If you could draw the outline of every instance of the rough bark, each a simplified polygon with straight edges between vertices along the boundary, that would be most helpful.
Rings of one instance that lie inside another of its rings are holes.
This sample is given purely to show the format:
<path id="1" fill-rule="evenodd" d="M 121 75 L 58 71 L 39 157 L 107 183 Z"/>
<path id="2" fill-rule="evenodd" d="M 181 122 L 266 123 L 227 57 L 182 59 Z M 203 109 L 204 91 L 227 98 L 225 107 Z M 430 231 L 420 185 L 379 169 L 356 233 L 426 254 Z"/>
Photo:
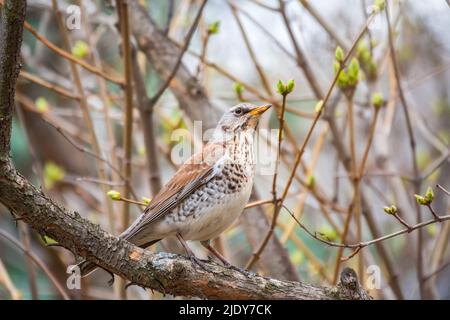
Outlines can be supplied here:
<path id="1" fill-rule="evenodd" d="M 15 88 L 16 82 L 20 69 L 19 57 L 22 40 L 23 23 L 25 19 L 26 5 L 26 1 L 6 1 L 0 8 L 0 124 L 0 156 L 5 155 L 4 152 L 9 153 L 10 147 L 10 140 L 14 101 Z"/>
<path id="2" fill-rule="evenodd" d="M 205 263 L 207 271 L 201 269 L 189 260 L 179 255 L 163 253 L 154 254 L 108 234 L 99 227 L 84 219 L 78 213 L 67 210 L 46 196 L 16 171 L 9 156 L 10 146 L 10 134 L 14 101 L 15 84 L 20 67 L 19 62 L 19 55 L 22 38 L 22 30 L 26 7 L 26 0 L 9 0 L 0 9 L 0 119 L 0 202 L 39 233 L 50 237 L 75 254 L 94 262 L 104 268 L 129 280 L 134 283 L 166 293 L 176 295 L 223 299 L 359 299 L 368 297 L 362 290 L 354 273 L 334 288 L 314 286 L 298 282 L 282 281 L 266 278 L 253 274 L 246 274 L 211 263 Z"/>

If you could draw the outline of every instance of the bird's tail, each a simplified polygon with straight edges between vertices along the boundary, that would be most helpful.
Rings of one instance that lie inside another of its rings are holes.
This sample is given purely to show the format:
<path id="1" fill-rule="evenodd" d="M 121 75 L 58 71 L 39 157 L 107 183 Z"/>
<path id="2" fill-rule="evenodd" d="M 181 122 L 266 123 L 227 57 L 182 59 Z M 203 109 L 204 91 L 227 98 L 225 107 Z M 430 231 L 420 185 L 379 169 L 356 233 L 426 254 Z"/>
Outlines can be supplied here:
<path id="1" fill-rule="evenodd" d="M 89 275 L 97 269 L 98 267 L 96 264 L 87 260 L 85 260 L 77 264 L 80 270 L 80 274 L 82 278 Z M 139 247 L 144 248 L 146 248 L 160 241 L 162 239 L 156 239 L 158 240 L 153 240 L 148 242 L 141 245 L 139 245 Z"/>

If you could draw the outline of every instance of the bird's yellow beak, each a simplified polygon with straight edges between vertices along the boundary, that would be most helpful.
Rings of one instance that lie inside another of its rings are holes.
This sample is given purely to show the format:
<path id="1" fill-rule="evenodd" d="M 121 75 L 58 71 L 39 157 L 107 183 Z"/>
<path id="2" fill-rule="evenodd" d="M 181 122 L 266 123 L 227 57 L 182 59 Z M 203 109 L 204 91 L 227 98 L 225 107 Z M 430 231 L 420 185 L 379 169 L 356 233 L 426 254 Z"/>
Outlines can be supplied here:
<path id="1" fill-rule="evenodd" d="M 258 106 L 249 111 L 248 114 L 251 116 L 259 116 L 261 115 L 271 107 L 271 105 L 269 104 L 265 104 L 267 105 Z"/>

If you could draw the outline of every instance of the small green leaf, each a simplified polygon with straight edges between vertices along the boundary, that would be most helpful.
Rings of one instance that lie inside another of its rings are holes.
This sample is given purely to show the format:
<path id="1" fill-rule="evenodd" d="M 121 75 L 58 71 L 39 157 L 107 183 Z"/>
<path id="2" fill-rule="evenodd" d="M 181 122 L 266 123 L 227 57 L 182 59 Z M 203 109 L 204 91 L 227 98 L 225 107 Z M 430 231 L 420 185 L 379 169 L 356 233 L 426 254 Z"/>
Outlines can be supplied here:
<path id="1" fill-rule="evenodd" d="M 385 212 L 386 213 L 392 215 L 396 214 L 397 212 L 397 207 L 394 205 L 390 205 L 392 206 L 386 207 L 383 208 Z"/>
<path id="2" fill-rule="evenodd" d="M 51 238 L 45 235 L 44 235 L 42 240 L 44 241 L 46 245 L 53 244 L 57 244 L 58 242 Z"/>
<path id="3" fill-rule="evenodd" d="M 343 49 L 339 46 L 338 46 L 335 51 L 335 58 L 338 63 L 342 63 L 344 60 L 344 54 Z"/>
<path id="4" fill-rule="evenodd" d="M 348 75 L 348 85 L 354 87 L 358 83 L 360 66 L 358 61 L 356 58 L 352 58 L 352 59 L 348 67 L 347 73 Z"/>
<path id="5" fill-rule="evenodd" d="M 360 42 L 359 40 L 356 51 L 356 55 L 361 58 L 363 58 L 361 57 L 367 53 L 369 53 L 370 56 L 369 50 L 367 44 L 367 42 L 363 40 L 361 40 Z"/>
<path id="6" fill-rule="evenodd" d="M 378 92 L 374 93 L 373 92 L 371 99 L 372 104 L 375 108 L 379 108 L 383 106 L 384 104 L 384 100 L 382 94 Z"/>
<path id="7" fill-rule="evenodd" d="M 427 206 L 431 204 L 434 198 L 434 194 L 432 188 L 430 187 L 428 187 L 426 191 L 424 196 L 415 194 L 416 201 L 421 205 L 423 205 Z"/>
<path id="8" fill-rule="evenodd" d="M 349 83 L 348 76 L 345 72 L 344 70 L 341 70 L 338 77 L 337 84 L 340 88 L 344 89 L 344 88 L 348 87 Z"/>
<path id="9" fill-rule="evenodd" d="M 425 194 L 424 198 L 431 203 L 434 199 L 434 193 L 432 188 L 430 187 L 428 187 Z"/>
<path id="10" fill-rule="evenodd" d="M 277 85 L 277 92 L 281 94 L 282 95 L 284 95 L 286 92 L 286 86 L 284 84 L 281 80 L 278 80 Z"/>
<path id="11" fill-rule="evenodd" d="M 288 81 L 286 85 L 286 94 L 288 94 L 292 92 L 295 86 L 295 83 L 293 79 L 292 79 Z"/>
<path id="12" fill-rule="evenodd" d="M 108 196 L 113 200 L 121 200 L 121 196 L 120 192 L 119 192 L 115 190 L 109 190 L 107 193 Z"/>
<path id="13" fill-rule="evenodd" d="M 233 84 L 233 89 L 239 97 L 240 94 L 241 95 L 244 89 L 241 83 L 237 82 L 236 82 L 234 83 Z"/>
<path id="14" fill-rule="evenodd" d="M 304 260 L 304 256 L 302 252 L 298 250 L 297 250 L 292 253 L 290 258 L 291 258 L 292 263 L 297 266 L 301 264 Z"/>
<path id="15" fill-rule="evenodd" d="M 211 34 L 215 34 L 219 33 L 220 21 L 216 21 L 214 22 L 209 24 L 207 30 L 208 33 Z"/>
<path id="16" fill-rule="evenodd" d="M 420 195 L 415 194 L 415 196 L 414 194 L 416 200 L 418 204 L 423 205 L 428 205 L 429 203 L 426 198 Z"/>
<path id="17" fill-rule="evenodd" d="M 38 97 L 35 102 L 36 108 L 39 113 L 45 113 L 49 111 L 49 105 L 47 101 L 44 97 Z"/>
<path id="18" fill-rule="evenodd" d="M 328 224 L 324 224 L 319 228 L 318 233 L 322 236 L 330 241 L 335 241 L 338 237 L 336 230 L 329 225 Z"/>
<path id="19" fill-rule="evenodd" d="M 437 228 L 436 224 L 432 224 L 427 226 L 427 231 L 429 235 L 433 237 L 434 236 L 435 236 L 437 232 Z"/>
<path id="20" fill-rule="evenodd" d="M 89 48 L 88 44 L 84 41 L 80 40 L 77 40 L 71 50 L 73 55 L 78 58 L 81 59 L 85 58 L 89 53 Z"/>
<path id="21" fill-rule="evenodd" d="M 310 189 L 314 189 L 315 185 L 315 177 L 312 175 L 310 175 L 307 180 L 307 185 Z"/>
<path id="22" fill-rule="evenodd" d="M 43 175 L 44 175 L 44 185 L 49 189 L 51 189 L 55 184 L 63 179 L 65 175 L 65 172 L 63 168 L 52 162 L 48 162 L 46 163 L 45 163 Z"/>
<path id="23" fill-rule="evenodd" d="M 315 107 L 315 112 L 318 113 L 322 111 L 323 107 L 323 100 L 319 100 L 321 101 L 318 101 Z"/>
<path id="24" fill-rule="evenodd" d="M 375 0 L 374 5 L 376 9 L 378 12 L 384 10 L 386 5 L 385 0 Z"/>
<path id="25" fill-rule="evenodd" d="M 144 196 L 141 198 L 143 202 L 147 205 L 149 205 L 151 201 L 151 198 L 145 197 Z"/>

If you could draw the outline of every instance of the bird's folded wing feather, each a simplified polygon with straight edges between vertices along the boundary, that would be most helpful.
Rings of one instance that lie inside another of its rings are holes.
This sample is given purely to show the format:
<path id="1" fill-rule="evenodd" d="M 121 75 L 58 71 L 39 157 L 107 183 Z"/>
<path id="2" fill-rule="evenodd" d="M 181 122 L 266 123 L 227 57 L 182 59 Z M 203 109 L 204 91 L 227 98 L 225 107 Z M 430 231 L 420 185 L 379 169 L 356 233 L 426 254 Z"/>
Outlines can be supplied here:
<path id="1" fill-rule="evenodd" d="M 141 217 L 126 232 L 125 238 L 129 238 L 140 231 L 146 226 L 152 223 L 165 215 L 201 186 L 205 184 L 213 178 L 217 173 L 217 165 L 224 156 L 224 150 L 222 145 L 214 144 L 208 144 L 203 148 L 202 152 L 194 155 L 181 166 L 176 173 L 152 200 L 148 207 L 144 211 Z"/>

